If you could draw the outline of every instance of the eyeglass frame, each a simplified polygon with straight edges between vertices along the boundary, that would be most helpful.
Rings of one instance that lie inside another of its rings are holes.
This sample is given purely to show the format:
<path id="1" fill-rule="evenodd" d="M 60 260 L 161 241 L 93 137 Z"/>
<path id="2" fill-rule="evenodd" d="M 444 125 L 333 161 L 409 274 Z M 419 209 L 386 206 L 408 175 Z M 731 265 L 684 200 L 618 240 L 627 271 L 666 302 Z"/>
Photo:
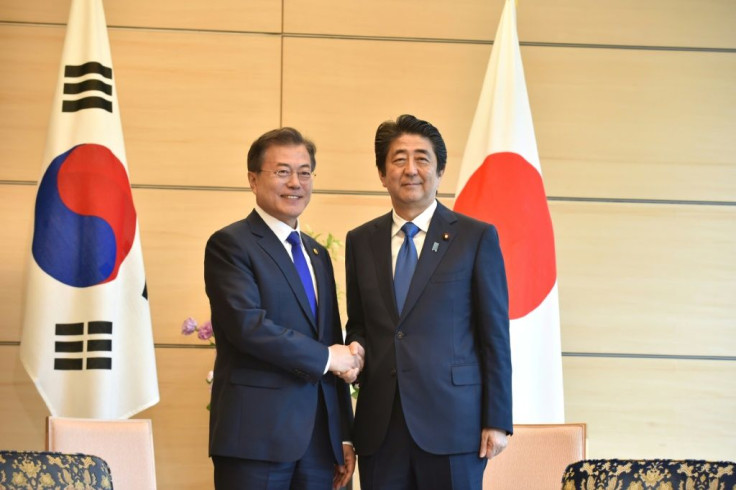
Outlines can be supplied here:
<path id="1" fill-rule="evenodd" d="M 300 169 L 295 171 L 291 168 L 286 167 L 282 167 L 275 170 L 271 170 L 261 169 L 256 172 L 261 173 L 269 173 L 280 180 L 285 182 L 291 179 L 291 178 L 295 173 L 299 182 L 304 183 L 309 182 L 312 178 L 316 177 L 316 173 L 310 169 L 311 170 L 304 170 Z"/>

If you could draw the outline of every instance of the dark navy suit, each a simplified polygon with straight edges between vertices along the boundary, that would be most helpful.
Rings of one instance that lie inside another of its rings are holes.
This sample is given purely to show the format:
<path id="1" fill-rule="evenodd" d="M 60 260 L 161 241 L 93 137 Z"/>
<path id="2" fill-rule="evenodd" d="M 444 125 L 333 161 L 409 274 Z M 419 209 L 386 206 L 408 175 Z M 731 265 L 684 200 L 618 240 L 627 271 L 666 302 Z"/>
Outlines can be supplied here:
<path id="1" fill-rule="evenodd" d="M 391 243 L 392 214 L 388 213 L 349 232 L 346 242 L 348 320 L 346 342 L 359 341 L 366 350 L 365 367 L 359 378 L 360 385 L 353 438 L 357 455 L 373 455 L 385 441 L 394 408 L 400 406 L 411 439 L 425 452 L 440 455 L 479 452 L 481 428 L 490 427 L 512 433 L 511 367 L 509 337 L 508 296 L 504 266 L 495 227 L 456 213 L 438 203 L 427 232 L 403 311 L 400 316 L 395 303 L 392 274 Z"/>
<path id="2" fill-rule="evenodd" d="M 352 412 L 348 387 L 343 381 L 329 373 L 323 375 L 328 359 L 328 345 L 343 343 L 332 265 L 327 251 L 309 236 L 301 235 L 315 274 L 319 302 L 318 317 L 315 321 L 295 267 L 284 246 L 259 215 L 254 210 L 249 216 L 214 233 L 207 243 L 205 255 L 205 284 L 211 307 L 211 318 L 217 345 L 211 403 L 209 454 L 215 456 L 274 462 L 292 462 L 301 458 L 309 446 L 319 405 L 326 408 L 329 443 L 335 463 L 343 464 L 342 441 L 349 440 Z"/>

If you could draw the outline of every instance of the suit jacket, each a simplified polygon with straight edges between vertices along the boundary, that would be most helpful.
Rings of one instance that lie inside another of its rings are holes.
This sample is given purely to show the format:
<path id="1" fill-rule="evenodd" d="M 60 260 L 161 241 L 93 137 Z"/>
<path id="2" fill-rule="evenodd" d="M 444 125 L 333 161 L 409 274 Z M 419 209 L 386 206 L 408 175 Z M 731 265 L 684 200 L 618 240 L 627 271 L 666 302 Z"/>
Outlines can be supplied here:
<path id="1" fill-rule="evenodd" d="M 481 427 L 493 427 L 512 433 L 511 367 L 509 337 L 508 294 L 503 260 L 495 227 L 453 212 L 439 203 L 430 224 L 402 313 L 398 313 L 394 296 L 391 254 L 391 212 L 348 232 L 346 243 L 347 297 L 348 306 L 347 342 L 359 341 L 366 350 L 365 370 L 361 373 L 353 440 L 358 455 L 369 455 L 376 451 L 385 437 L 397 388 L 407 426 L 415 442 L 424 450 L 437 455 L 479 451 Z"/>
<path id="2" fill-rule="evenodd" d="M 209 451 L 211 455 L 279 462 L 296 461 L 305 453 L 311 438 L 320 390 L 323 394 L 328 414 L 329 434 L 336 462 L 343 463 L 342 440 L 349 440 L 352 421 L 352 411 L 348 385 L 330 373 L 323 375 L 328 359 L 328 345 L 343 342 L 332 265 L 328 252 L 309 236 L 301 235 L 316 277 L 319 306 L 316 322 L 313 316 L 297 272 L 285 248 L 257 212 L 253 211 L 249 216 L 214 233 L 207 243 L 205 254 L 205 284 L 211 307 L 211 319 L 216 339 L 216 355 L 211 401 Z"/>

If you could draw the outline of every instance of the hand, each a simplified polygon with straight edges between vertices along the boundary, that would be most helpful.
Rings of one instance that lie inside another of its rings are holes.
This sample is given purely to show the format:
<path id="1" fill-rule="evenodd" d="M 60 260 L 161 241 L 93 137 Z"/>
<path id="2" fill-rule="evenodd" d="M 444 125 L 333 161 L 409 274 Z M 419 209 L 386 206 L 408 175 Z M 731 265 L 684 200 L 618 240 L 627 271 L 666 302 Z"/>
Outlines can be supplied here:
<path id="1" fill-rule="evenodd" d="M 358 357 L 359 363 L 358 371 L 362 370 L 364 366 L 365 358 L 365 351 L 362 345 L 358 341 L 354 341 L 348 346 L 350 351 L 353 355 Z"/>
<path id="2" fill-rule="evenodd" d="M 335 373 L 349 385 L 355 382 L 360 372 L 364 368 L 365 351 L 363 347 L 360 343 L 354 341 L 348 346 L 351 353 L 356 357 L 359 362 L 359 366 L 343 372 Z"/>
<path id="3" fill-rule="evenodd" d="M 341 376 L 342 373 L 355 369 L 359 370 L 362 366 L 362 358 L 356 354 L 353 354 L 353 349 L 351 347 L 340 344 L 334 344 L 329 347 L 330 357 L 329 371 Z"/>
<path id="4" fill-rule="evenodd" d="M 350 384 L 354 383 L 357 379 L 358 375 L 360 371 L 357 367 L 347 371 L 340 372 L 335 374 L 345 381 L 345 383 Z"/>
<path id="5" fill-rule="evenodd" d="M 343 444 L 344 465 L 336 465 L 333 480 L 333 489 L 338 489 L 345 486 L 348 482 L 353 474 L 355 468 L 356 458 L 353 446 L 349 444 Z"/>
<path id="6" fill-rule="evenodd" d="M 491 428 L 483 428 L 481 434 L 481 439 L 479 457 L 484 458 L 491 459 L 501 453 L 506 447 L 508 443 L 508 438 L 505 431 Z"/>

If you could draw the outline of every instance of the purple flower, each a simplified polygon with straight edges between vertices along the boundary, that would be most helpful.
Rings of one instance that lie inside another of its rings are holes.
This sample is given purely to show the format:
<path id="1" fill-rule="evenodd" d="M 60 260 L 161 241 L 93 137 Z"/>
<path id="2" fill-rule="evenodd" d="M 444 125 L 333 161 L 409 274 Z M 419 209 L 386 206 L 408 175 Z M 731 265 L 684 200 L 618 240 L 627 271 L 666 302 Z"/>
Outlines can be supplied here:
<path id="1" fill-rule="evenodd" d="M 202 340 L 206 340 L 210 339 L 213 335 L 212 322 L 208 321 L 204 323 L 197 329 L 198 333 L 198 338 Z"/>
<path id="2" fill-rule="evenodd" d="M 193 318 L 189 317 L 182 323 L 181 330 L 182 335 L 189 335 L 193 333 L 193 332 L 197 330 L 197 322 Z"/>

